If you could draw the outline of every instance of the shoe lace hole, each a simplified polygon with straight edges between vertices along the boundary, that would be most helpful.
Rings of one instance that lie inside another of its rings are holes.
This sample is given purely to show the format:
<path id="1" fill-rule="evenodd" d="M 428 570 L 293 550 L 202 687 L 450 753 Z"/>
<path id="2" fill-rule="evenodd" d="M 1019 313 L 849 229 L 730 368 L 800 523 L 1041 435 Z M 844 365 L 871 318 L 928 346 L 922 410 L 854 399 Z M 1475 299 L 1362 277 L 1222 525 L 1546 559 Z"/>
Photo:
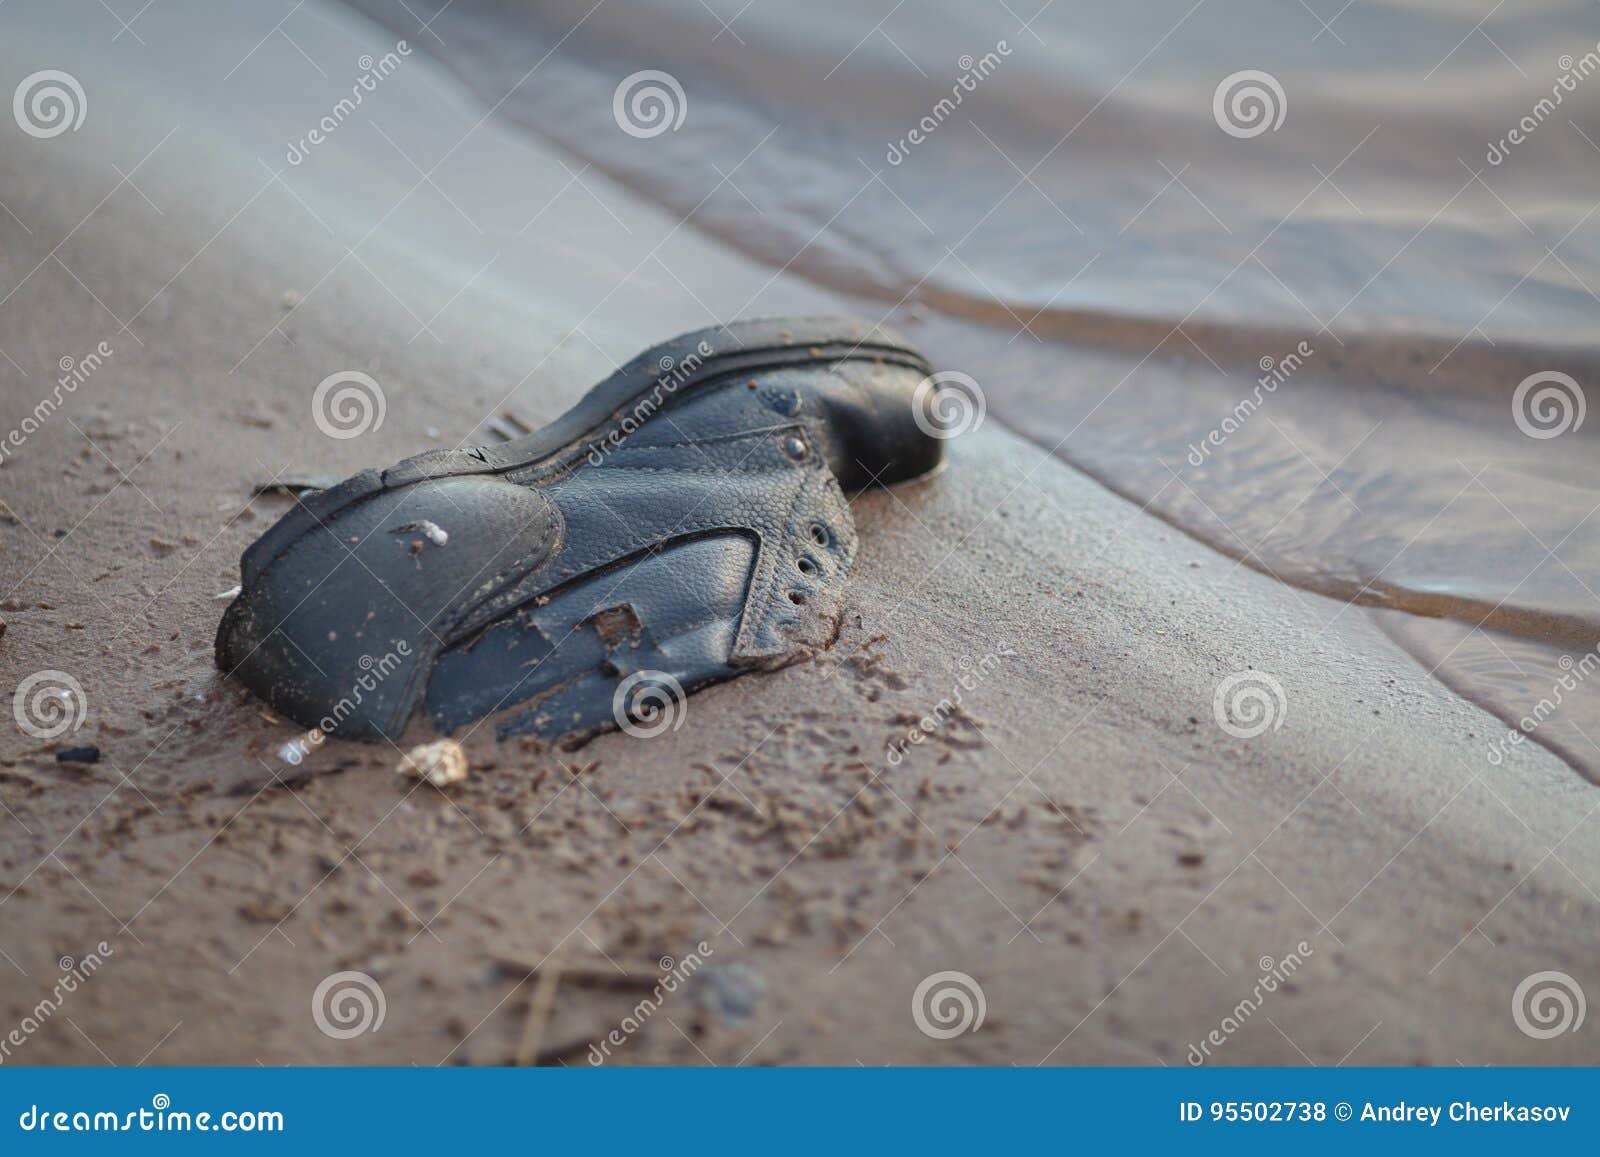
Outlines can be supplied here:
<path id="1" fill-rule="evenodd" d="M 827 528 L 819 523 L 813 523 L 810 527 L 810 536 L 817 545 L 825 547 L 829 545 L 831 541 L 831 537 Z"/>
<path id="2" fill-rule="evenodd" d="M 798 606 L 804 605 L 807 600 L 804 592 L 796 590 L 788 592 L 788 597 L 791 602 Z"/>
<path id="3" fill-rule="evenodd" d="M 816 562 L 809 557 L 803 556 L 798 559 L 796 564 L 797 568 L 801 573 L 809 576 L 818 573 L 820 568 Z"/>

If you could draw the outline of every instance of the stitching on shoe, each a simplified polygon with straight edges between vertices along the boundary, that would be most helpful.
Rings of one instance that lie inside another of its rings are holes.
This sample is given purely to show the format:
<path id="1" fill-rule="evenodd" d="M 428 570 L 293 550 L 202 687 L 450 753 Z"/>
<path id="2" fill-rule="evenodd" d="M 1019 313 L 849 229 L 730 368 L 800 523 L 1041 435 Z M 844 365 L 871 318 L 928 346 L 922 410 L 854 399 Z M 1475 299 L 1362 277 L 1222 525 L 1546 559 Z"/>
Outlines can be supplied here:
<path id="1" fill-rule="evenodd" d="M 804 469 L 803 464 L 790 462 L 771 466 L 727 468 L 693 468 L 687 467 L 677 468 L 640 465 L 612 464 L 617 469 L 638 473 L 648 473 L 721 476 L 735 475 L 736 476 L 784 473 Z"/>

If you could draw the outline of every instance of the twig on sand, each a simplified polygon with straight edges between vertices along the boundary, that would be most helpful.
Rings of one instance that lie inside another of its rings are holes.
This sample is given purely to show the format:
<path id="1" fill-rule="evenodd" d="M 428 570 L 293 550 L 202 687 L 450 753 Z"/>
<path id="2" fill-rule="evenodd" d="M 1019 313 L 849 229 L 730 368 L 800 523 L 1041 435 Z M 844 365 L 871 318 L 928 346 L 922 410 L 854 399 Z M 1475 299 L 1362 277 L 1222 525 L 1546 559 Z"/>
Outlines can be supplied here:
<path id="1" fill-rule="evenodd" d="M 530 1003 L 521 1040 L 514 1062 L 517 1067 L 527 1067 L 534 1063 L 539 1053 L 539 1047 L 550 1017 L 563 972 L 562 948 L 558 948 L 546 966 L 538 970 L 538 978 Z"/>
<path id="2" fill-rule="evenodd" d="M 581 961 L 567 961 L 561 968 L 562 980 L 568 987 L 611 989 L 622 991 L 650 991 L 661 979 L 658 974 L 632 973 L 620 970 L 615 964 L 592 964 Z M 547 971 L 550 965 L 530 965 L 525 959 L 508 955 L 493 957 L 495 965 L 508 974 L 519 975 L 527 979 Z"/>

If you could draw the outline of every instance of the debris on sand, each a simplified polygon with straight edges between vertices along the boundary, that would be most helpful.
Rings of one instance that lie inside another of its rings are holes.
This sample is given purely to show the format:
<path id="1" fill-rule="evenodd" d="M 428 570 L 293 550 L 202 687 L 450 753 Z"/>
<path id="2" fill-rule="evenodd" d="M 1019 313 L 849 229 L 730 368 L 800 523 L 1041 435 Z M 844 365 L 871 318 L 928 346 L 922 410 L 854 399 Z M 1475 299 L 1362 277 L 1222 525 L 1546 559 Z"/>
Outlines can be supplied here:
<path id="1" fill-rule="evenodd" d="M 397 534 L 411 533 L 420 535 L 436 547 L 444 547 L 448 541 L 448 532 L 430 520 L 420 520 L 413 522 L 409 522 L 393 529 L 392 533 Z"/>
<path id="2" fill-rule="evenodd" d="M 63 763 L 77 763 L 90 764 L 98 762 L 101 753 L 97 746 L 91 745 L 84 745 L 60 749 L 55 754 L 56 761 Z"/>
<path id="3" fill-rule="evenodd" d="M 237 585 L 225 591 L 218 593 L 212 597 L 217 600 L 231 600 L 237 597 L 242 591 L 242 586 Z"/>
<path id="4" fill-rule="evenodd" d="M 533 427 L 529 426 L 521 417 L 508 411 L 505 411 L 489 420 L 485 425 L 486 432 L 499 442 L 509 442 L 525 436 L 533 431 Z"/>
<path id="5" fill-rule="evenodd" d="M 469 772 L 465 752 L 459 743 L 450 738 L 414 747 L 405 755 L 395 769 L 397 773 L 423 779 L 437 788 L 464 780 Z"/>
<path id="6" fill-rule="evenodd" d="M 690 991 L 693 1002 L 703 1010 L 716 1013 L 725 1025 L 733 1025 L 747 1018 L 766 989 L 765 979 L 748 966 L 740 962 L 726 964 L 714 963 L 701 970 L 693 979 Z"/>
<path id="7" fill-rule="evenodd" d="M 298 766 L 310 752 L 319 747 L 327 737 L 320 728 L 313 728 L 302 735 L 283 744 L 278 751 L 278 756 L 283 762 L 292 766 Z"/>
<path id="8" fill-rule="evenodd" d="M 283 495 L 295 497 L 327 489 L 337 484 L 341 479 L 330 475 L 310 475 L 276 477 L 266 482 L 255 485 L 252 489 L 252 496 L 271 495 Z"/>
<path id="9" fill-rule="evenodd" d="M 526 1067 L 534 1063 L 541 1052 L 540 1045 L 554 1006 L 563 971 L 561 951 L 559 947 L 550 963 L 540 970 L 525 1022 L 522 1037 L 514 1061 L 516 1067 Z"/>

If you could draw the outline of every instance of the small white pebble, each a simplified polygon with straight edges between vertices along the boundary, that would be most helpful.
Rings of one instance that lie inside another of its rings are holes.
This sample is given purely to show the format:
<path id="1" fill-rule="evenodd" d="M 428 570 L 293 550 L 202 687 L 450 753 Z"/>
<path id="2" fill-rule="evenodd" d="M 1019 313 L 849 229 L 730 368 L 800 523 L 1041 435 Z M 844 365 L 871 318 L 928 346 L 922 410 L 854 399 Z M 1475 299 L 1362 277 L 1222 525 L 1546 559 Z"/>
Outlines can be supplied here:
<path id="1" fill-rule="evenodd" d="M 442 547 L 446 545 L 449 537 L 448 532 L 430 520 L 419 520 L 394 528 L 393 534 L 410 533 L 420 534 L 436 547 Z"/>
<path id="2" fill-rule="evenodd" d="M 459 743 L 449 738 L 411 748 L 396 767 L 396 773 L 423 779 L 437 788 L 464 780 L 469 772 L 465 752 Z"/>
<path id="3" fill-rule="evenodd" d="M 319 729 L 311 729 L 300 736 L 282 745 L 277 752 L 281 761 L 292 766 L 298 766 L 310 752 L 321 746 L 327 736 Z"/>

